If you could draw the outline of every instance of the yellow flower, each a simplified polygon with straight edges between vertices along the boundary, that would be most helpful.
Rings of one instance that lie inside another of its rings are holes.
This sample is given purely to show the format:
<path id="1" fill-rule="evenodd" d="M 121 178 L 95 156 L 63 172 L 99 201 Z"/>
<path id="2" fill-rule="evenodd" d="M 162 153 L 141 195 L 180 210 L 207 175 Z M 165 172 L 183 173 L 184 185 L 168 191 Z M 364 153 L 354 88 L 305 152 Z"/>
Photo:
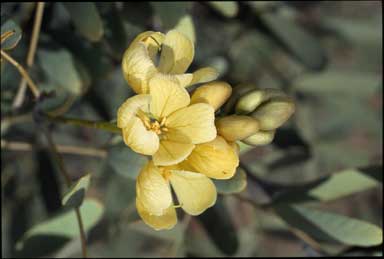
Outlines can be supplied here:
<path id="1" fill-rule="evenodd" d="M 137 94 L 146 94 L 149 90 L 149 81 L 155 74 L 164 74 L 171 75 L 179 82 L 182 87 L 186 87 L 193 84 L 207 82 L 216 79 L 218 74 L 215 69 L 208 67 L 200 69 L 192 73 L 185 73 L 192 61 L 194 56 L 194 46 L 191 40 L 183 34 L 175 30 L 171 30 L 166 34 L 151 31 L 143 32 L 136 37 L 124 54 L 122 62 L 123 74 L 128 83 Z M 157 66 L 157 56 L 159 51 L 161 51 Z"/>
<path id="2" fill-rule="evenodd" d="M 239 164 L 238 152 L 238 148 L 236 143 L 229 140 L 222 136 L 217 136 L 215 139 L 209 142 L 198 144 L 187 158 L 178 165 L 185 170 L 202 173 L 211 178 L 218 179 L 229 179 L 234 175 Z M 191 101 L 193 103 L 206 103 L 212 106 L 217 111 L 231 95 L 232 88 L 227 82 L 215 81 L 201 86 L 192 94 Z"/>
<path id="3" fill-rule="evenodd" d="M 172 228 L 177 222 L 175 207 L 172 197 L 170 186 L 171 184 L 176 195 L 181 208 L 187 213 L 191 215 L 198 215 L 215 204 L 217 196 L 216 188 L 212 181 L 205 175 L 180 169 L 178 166 L 166 167 L 156 167 L 152 161 L 149 161 L 145 167 L 141 171 L 137 179 L 136 186 L 136 206 L 139 214 L 146 224 L 157 230 Z"/>
<path id="4" fill-rule="evenodd" d="M 118 110 L 117 119 L 117 125 L 122 131 L 124 142 L 136 152 L 146 155 L 152 155 L 155 165 L 159 165 L 164 166 L 176 164 L 180 162 L 190 155 L 196 144 L 207 142 L 213 140 L 216 136 L 216 129 L 214 123 L 214 109 L 209 105 L 203 103 L 199 103 L 190 105 L 190 97 L 187 91 L 179 85 L 178 81 L 169 76 L 158 74 L 150 79 L 148 83 L 149 90 L 149 94 L 141 94 L 131 97 L 122 104 Z"/>
<path id="5" fill-rule="evenodd" d="M 136 205 L 138 213 L 146 224 L 157 230 L 172 228 L 177 222 L 175 207 L 172 197 L 170 185 L 174 190 L 181 208 L 187 213 L 193 215 L 197 215 L 214 205 L 217 195 L 216 188 L 210 178 L 219 179 L 229 179 L 234 175 L 239 164 L 238 151 L 238 145 L 234 142 L 229 142 L 221 136 L 217 136 L 213 140 L 198 144 L 194 147 L 192 151 L 186 158 L 175 165 L 163 167 L 157 166 L 151 161 L 143 168 L 138 177 L 136 185 Z M 192 105 L 206 105 L 214 107 L 217 111 L 230 95 L 231 89 L 230 85 L 224 82 L 213 82 L 202 86 L 195 91 L 191 98 Z"/>

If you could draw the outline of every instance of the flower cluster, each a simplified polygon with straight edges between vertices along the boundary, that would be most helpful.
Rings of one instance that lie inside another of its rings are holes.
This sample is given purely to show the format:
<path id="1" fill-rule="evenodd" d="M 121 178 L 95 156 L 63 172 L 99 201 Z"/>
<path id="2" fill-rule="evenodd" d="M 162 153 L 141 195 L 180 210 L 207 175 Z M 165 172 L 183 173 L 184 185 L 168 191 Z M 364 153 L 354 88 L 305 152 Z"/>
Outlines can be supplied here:
<path id="1" fill-rule="evenodd" d="M 157 230 L 172 228 L 177 223 L 176 208 L 180 207 L 189 214 L 196 216 L 215 204 L 217 195 L 215 186 L 210 178 L 223 180 L 233 177 L 239 164 L 237 140 L 243 140 L 257 133 L 260 128 L 260 122 L 252 116 L 244 115 L 232 115 L 215 119 L 215 112 L 231 97 L 232 89 L 226 82 L 214 81 L 218 75 L 215 69 L 207 67 L 191 73 L 186 72 L 194 57 L 194 45 L 184 34 L 172 29 L 166 34 L 150 31 L 138 34 L 124 54 L 122 65 L 124 77 L 137 95 L 126 100 L 120 107 L 117 114 L 117 126 L 121 129 L 125 144 L 138 153 L 152 157 L 141 171 L 136 182 L 136 206 L 139 214 L 146 224 Z M 185 87 L 199 83 L 205 83 L 197 88 L 190 96 Z M 174 203 L 171 186 L 177 198 L 178 204 Z"/>

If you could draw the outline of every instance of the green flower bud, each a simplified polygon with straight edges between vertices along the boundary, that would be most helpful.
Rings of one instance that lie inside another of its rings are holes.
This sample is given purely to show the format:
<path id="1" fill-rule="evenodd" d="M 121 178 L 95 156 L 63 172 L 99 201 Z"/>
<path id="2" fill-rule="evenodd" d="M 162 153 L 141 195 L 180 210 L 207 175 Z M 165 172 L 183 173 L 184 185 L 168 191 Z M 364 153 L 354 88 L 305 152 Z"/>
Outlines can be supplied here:
<path id="1" fill-rule="evenodd" d="M 273 131 L 260 131 L 242 140 L 241 141 L 246 144 L 251 145 L 265 145 L 270 144 L 273 140 L 275 133 L 274 129 Z"/>
<path id="2" fill-rule="evenodd" d="M 271 99 L 267 102 L 258 107 L 252 114 L 252 118 L 253 117 L 258 120 L 260 129 L 266 131 L 273 130 L 279 127 L 288 120 L 293 113 L 295 109 L 295 105 L 291 98 L 287 97 L 276 97 Z"/>
<path id="3" fill-rule="evenodd" d="M 251 84 L 240 84 L 233 88 L 232 89 L 232 94 L 228 101 L 227 102 L 224 108 L 224 111 L 227 113 L 231 113 L 234 109 L 234 107 L 239 98 L 245 94 L 252 91 L 253 90 L 255 90 L 255 86 Z"/>
<path id="4" fill-rule="evenodd" d="M 264 89 L 262 89 L 254 90 L 245 94 L 242 96 L 240 98 L 237 102 L 235 108 L 236 114 L 248 114 L 252 112 L 260 105 L 264 102 L 274 97 L 280 97 L 285 96 L 284 92 L 278 89 L 268 88 Z"/>

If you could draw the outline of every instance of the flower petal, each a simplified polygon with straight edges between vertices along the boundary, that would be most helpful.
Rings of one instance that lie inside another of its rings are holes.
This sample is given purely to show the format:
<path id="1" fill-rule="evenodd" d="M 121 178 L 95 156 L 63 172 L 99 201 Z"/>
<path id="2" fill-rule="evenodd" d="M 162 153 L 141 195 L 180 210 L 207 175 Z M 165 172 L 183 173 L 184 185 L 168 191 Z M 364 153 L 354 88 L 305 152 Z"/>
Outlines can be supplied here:
<path id="1" fill-rule="evenodd" d="M 192 144 L 197 144 L 202 143 L 213 140 L 216 136 L 216 129 L 214 123 L 214 109 L 210 105 L 203 103 L 198 103 L 176 111 L 169 116 L 165 124 L 169 131 L 167 134 L 171 140 L 173 134 L 180 133 L 190 138 Z"/>
<path id="2" fill-rule="evenodd" d="M 216 188 L 212 181 L 209 178 L 202 174 L 187 171 L 171 170 L 170 172 L 169 179 L 183 210 L 192 215 L 198 215 L 208 208 L 214 205 L 216 201 L 217 195 Z"/>
<path id="3" fill-rule="evenodd" d="M 123 135 L 123 139 L 126 145 L 127 145 L 133 150 L 138 153 L 146 155 L 153 155 L 159 148 L 159 139 L 158 135 L 154 132 L 146 129 L 143 123 L 140 119 L 136 117 L 132 117 L 128 124 L 124 127 L 122 131 Z"/>
<path id="4" fill-rule="evenodd" d="M 239 160 L 238 155 L 233 147 L 224 140 L 221 136 L 217 136 L 214 140 L 207 143 L 200 144 L 195 147 L 189 157 L 179 165 L 186 170 L 188 170 L 201 173 L 211 178 L 220 179 L 228 179 L 232 177 L 235 173 L 236 169 L 239 164 Z"/>
<path id="5" fill-rule="evenodd" d="M 119 108 L 117 114 L 117 127 L 122 128 L 126 127 L 128 124 L 131 118 L 136 115 L 136 114 L 139 108 L 140 109 L 144 112 L 149 112 L 149 106 L 151 98 L 150 95 L 146 95 L 142 94 L 144 95 L 136 95 L 132 97 L 127 99 Z"/>
<path id="6" fill-rule="evenodd" d="M 156 230 L 164 230 L 173 228 L 176 224 L 177 222 L 177 218 L 176 211 L 172 205 L 167 209 L 165 210 L 164 214 L 158 216 L 156 215 L 151 214 L 145 209 L 140 200 L 136 198 L 136 206 L 138 213 L 145 223 L 151 227 Z"/>
<path id="7" fill-rule="evenodd" d="M 138 42 L 126 50 L 123 56 L 122 65 L 123 73 L 124 77 L 135 92 L 139 94 L 148 92 L 148 79 L 158 72 L 151 58 L 147 48 L 146 44 L 142 42 Z"/>
<path id="8" fill-rule="evenodd" d="M 194 47 L 192 41 L 187 37 L 183 34 L 175 30 L 170 30 L 165 36 L 163 44 L 158 68 L 160 72 L 164 73 L 175 74 L 181 74 L 185 72 L 191 63 L 193 59 L 194 55 Z"/>
<path id="9" fill-rule="evenodd" d="M 193 78 L 190 84 L 191 85 L 199 83 L 203 83 L 212 81 L 216 79 L 219 75 L 218 71 L 214 68 L 210 67 L 207 67 L 199 69 L 193 73 Z"/>
<path id="10" fill-rule="evenodd" d="M 230 97 L 232 90 L 231 86 L 228 83 L 220 81 L 214 81 L 216 82 L 211 82 L 203 85 L 197 88 L 192 95 L 191 99 L 191 103 L 201 103 L 201 102 L 210 104 L 215 110 L 219 109 L 227 100 Z"/>
<path id="11" fill-rule="evenodd" d="M 169 184 L 166 180 L 161 173 L 160 169 L 154 165 L 152 161 L 149 161 L 143 168 L 138 176 L 136 183 L 136 192 L 137 198 L 140 202 L 143 208 L 148 214 L 158 216 L 164 215 L 169 208 L 173 203 L 171 191 Z"/>
<path id="12" fill-rule="evenodd" d="M 186 158 L 192 151 L 195 146 L 195 145 L 188 143 L 182 143 L 165 140 L 161 140 L 160 145 L 158 150 L 153 156 L 153 161 L 155 165 L 167 166 L 170 165 L 176 164 L 180 162 Z"/>
<path id="13" fill-rule="evenodd" d="M 191 73 L 186 73 L 182 74 L 172 75 L 174 77 L 179 81 L 180 86 L 184 88 L 190 85 L 193 79 L 193 74 Z"/>
<path id="14" fill-rule="evenodd" d="M 171 113 L 181 108 L 185 107 L 189 104 L 190 98 L 188 92 L 183 88 L 179 84 L 175 79 L 169 76 L 159 74 L 151 78 L 149 82 L 150 94 L 152 98 L 150 106 L 150 110 L 152 114 L 160 120 L 162 118 L 167 116 Z"/>

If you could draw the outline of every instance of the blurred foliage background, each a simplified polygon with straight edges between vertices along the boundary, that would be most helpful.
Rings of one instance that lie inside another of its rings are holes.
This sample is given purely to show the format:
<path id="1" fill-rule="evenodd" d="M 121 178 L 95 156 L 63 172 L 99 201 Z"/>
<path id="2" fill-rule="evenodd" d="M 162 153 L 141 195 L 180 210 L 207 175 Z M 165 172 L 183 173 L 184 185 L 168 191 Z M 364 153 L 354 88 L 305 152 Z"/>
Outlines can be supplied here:
<path id="1" fill-rule="evenodd" d="M 292 1 L 256 2 L 150 2 L 46 3 L 34 64 L 28 72 L 46 96 L 35 103 L 28 89 L 17 103 L 21 78 L 17 70 L 3 59 L 1 65 L 1 174 L 2 196 L 2 257 L 39 256 L 70 257 L 81 256 L 77 224 L 67 208 L 62 215 L 61 199 L 66 192 L 64 181 L 42 135 L 41 125 L 47 126 L 59 146 L 71 179 L 75 180 L 89 172 L 92 177 L 81 209 L 88 234 L 88 254 L 95 257 L 272 256 L 365 255 L 381 255 L 382 245 L 382 55 L 382 1 Z M 142 223 L 135 209 L 135 178 L 146 159 L 133 152 L 122 143 L 120 136 L 99 130 L 60 124 L 48 124 L 35 114 L 36 107 L 55 114 L 91 120 L 113 121 L 120 104 L 133 93 L 123 78 L 121 67 L 122 54 L 136 34 L 147 30 L 166 31 L 176 27 L 195 39 L 195 58 L 190 71 L 205 66 L 213 66 L 220 72 L 220 79 L 233 85 L 250 84 L 260 88 L 281 88 L 296 100 L 296 114 L 278 131 L 271 145 L 256 147 L 241 144 L 241 165 L 247 176 L 247 186 L 242 172 L 235 180 L 218 187 L 220 194 L 217 204 L 198 217 L 188 217 L 179 210 L 179 222 L 173 230 L 156 232 Z M 17 32 L 0 47 L 24 66 L 33 27 L 36 3 L 1 3 L 1 33 L 13 28 Z"/>

